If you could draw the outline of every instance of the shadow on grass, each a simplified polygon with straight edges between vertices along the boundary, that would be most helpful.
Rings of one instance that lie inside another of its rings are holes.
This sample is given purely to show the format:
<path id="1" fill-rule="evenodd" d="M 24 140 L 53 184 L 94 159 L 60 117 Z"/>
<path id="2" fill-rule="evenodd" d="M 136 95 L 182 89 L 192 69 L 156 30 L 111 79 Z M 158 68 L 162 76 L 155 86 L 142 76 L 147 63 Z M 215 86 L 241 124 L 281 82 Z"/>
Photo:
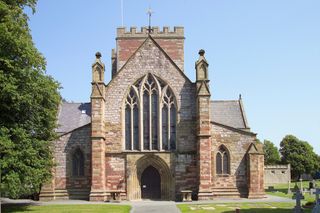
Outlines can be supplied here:
<path id="1" fill-rule="evenodd" d="M 288 192 L 288 189 L 278 188 L 276 189 L 265 189 L 266 192 L 281 192 L 285 194 L 289 193 Z"/>
<path id="2" fill-rule="evenodd" d="M 20 212 L 29 212 L 36 211 L 34 210 L 29 207 L 34 206 L 36 205 L 28 204 L 2 204 L 1 207 L 2 213 Z"/>

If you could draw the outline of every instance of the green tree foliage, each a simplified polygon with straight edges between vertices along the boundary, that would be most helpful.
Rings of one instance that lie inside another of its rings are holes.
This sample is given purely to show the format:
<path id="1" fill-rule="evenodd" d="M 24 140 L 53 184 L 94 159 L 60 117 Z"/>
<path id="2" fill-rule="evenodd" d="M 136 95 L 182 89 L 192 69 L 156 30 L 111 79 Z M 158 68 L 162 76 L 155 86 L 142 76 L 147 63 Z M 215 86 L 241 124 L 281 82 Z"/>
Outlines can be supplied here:
<path id="1" fill-rule="evenodd" d="M 276 164 L 280 163 L 280 156 L 279 152 L 277 148 L 272 142 L 268 140 L 264 140 L 263 147 L 264 152 L 265 156 L 265 165 L 269 165 Z"/>
<path id="2" fill-rule="evenodd" d="M 299 178 L 301 174 L 306 173 L 311 174 L 315 173 L 318 168 L 319 164 L 316 153 L 313 151 L 313 147 L 307 142 L 299 140 L 299 139 L 292 135 L 288 135 L 283 138 L 283 139 L 280 144 L 280 152 L 282 156 L 282 162 L 291 164 L 291 173 L 293 178 Z"/>
<path id="3" fill-rule="evenodd" d="M 31 194 L 39 191 L 42 184 L 50 178 L 53 162 L 49 142 L 55 138 L 54 128 L 56 127 L 56 117 L 60 96 L 58 92 L 59 85 L 52 77 L 45 75 L 45 69 L 46 63 L 44 58 L 38 51 L 33 43 L 28 24 L 28 17 L 24 12 L 25 6 L 30 8 L 34 11 L 37 0 L 0 0 L 0 113 L 0 155 L 1 177 L 1 191 L 14 198 L 24 195 Z"/>

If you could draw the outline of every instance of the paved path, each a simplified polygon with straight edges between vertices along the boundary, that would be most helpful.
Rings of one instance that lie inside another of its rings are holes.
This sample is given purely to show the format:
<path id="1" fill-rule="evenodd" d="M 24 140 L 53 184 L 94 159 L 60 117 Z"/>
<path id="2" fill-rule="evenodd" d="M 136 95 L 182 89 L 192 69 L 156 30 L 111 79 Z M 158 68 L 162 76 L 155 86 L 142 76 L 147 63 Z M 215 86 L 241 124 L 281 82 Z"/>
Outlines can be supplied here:
<path id="1" fill-rule="evenodd" d="M 177 204 L 173 201 L 138 201 L 134 202 L 131 202 L 131 204 L 132 208 L 130 213 L 180 213 L 180 211 L 176 205 Z"/>

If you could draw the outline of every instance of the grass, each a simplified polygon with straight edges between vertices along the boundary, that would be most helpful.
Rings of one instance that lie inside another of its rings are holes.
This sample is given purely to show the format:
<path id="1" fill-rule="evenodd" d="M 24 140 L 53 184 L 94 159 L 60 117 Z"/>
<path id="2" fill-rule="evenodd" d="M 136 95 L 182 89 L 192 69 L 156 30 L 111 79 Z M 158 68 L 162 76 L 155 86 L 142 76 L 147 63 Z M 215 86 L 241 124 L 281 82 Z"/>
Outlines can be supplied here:
<path id="1" fill-rule="evenodd" d="M 187 204 L 179 204 L 178 207 L 181 211 L 183 213 L 218 213 L 234 213 L 236 208 L 239 208 L 241 213 L 269 213 L 267 212 L 274 213 L 292 213 L 294 207 L 294 203 L 288 203 L 272 202 L 268 202 L 266 203 L 239 203 L 207 204 L 201 204 L 197 205 Z M 311 209 L 306 209 L 305 208 L 304 213 L 311 213 Z"/>
<path id="2" fill-rule="evenodd" d="M 293 193 L 291 193 L 288 194 L 288 184 L 275 184 L 273 185 L 274 189 L 266 189 L 266 192 L 267 194 L 276 196 L 289 198 L 291 199 L 293 195 Z M 315 195 L 310 195 L 309 193 L 305 193 L 304 195 L 305 199 L 302 201 L 307 202 L 314 202 L 315 200 Z M 300 187 L 300 182 L 291 182 L 291 191 L 293 192 L 294 190 L 295 184 L 297 183 L 298 187 Z M 303 188 L 309 188 L 309 181 L 304 181 L 302 182 Z M 316 182 L 317 186 L 320 186 L 320 180 L 319 180 Z"/>
<path id="3" fill-rule="evenodd" d="M 57 205 L 35 206 L 30 206 L 32 205 L 26 206 L 2 206 L 2 213 L 20 212 L 41 213 L 39 212 L 52 213 L 103 213 L 129 213 L 131 207 L 127 205 L 120 205 L 98 204 L 87 204 L 83 205 Z"/>

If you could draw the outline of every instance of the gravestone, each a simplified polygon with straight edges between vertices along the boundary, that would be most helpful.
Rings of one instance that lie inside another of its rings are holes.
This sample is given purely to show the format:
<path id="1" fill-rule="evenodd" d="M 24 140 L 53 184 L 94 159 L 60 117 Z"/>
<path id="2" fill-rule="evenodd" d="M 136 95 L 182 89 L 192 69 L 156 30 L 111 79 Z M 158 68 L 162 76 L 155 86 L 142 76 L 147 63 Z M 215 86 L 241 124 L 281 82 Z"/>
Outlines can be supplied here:
<path id="1" fill-rule="evenodd" d="M 304 197 L 301 190 L 302 189 L 298 190 L 297 190 L 292 198 L 296 200 L 296 205 L 293 212 L 296 213 L 302 213 L 303 211 L 302 207 L 301 206 L 301 200 L 305 198 Z"/>
<path id="2" fill-rule="evenodd" d="M 320 188 L 317 188 L 315 192 L 314 193 L 316 197 L 316 204 L 312 211 L 312 213 L 319 213 L 320 211 Z"/>

